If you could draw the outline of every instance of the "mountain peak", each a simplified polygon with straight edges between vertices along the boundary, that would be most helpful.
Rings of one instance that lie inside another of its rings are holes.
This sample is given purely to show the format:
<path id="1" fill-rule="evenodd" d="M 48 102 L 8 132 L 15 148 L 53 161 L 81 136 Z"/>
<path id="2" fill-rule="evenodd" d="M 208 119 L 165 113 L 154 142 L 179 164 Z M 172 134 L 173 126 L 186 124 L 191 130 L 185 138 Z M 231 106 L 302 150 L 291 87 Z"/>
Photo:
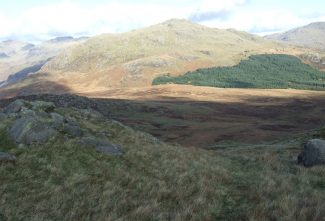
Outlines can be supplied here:
<path id="1" fill-rule="evenodd" d="M 169 27 L 181 27 L 198 26 L 202 26 L 202 25 L 195 23 L 189 20 L 183 19 L 172 19 L 168 20 L 160 24 L 161 25 Z"/>
<path id="2" fill-rule="evenodd" d="M 182 19 L 172 18 L 174 19 L 170 19 L 162 23 L 165 24 L 185 24 L 183 23 L 192 24 L 196 24 L 186 19 Z"/>

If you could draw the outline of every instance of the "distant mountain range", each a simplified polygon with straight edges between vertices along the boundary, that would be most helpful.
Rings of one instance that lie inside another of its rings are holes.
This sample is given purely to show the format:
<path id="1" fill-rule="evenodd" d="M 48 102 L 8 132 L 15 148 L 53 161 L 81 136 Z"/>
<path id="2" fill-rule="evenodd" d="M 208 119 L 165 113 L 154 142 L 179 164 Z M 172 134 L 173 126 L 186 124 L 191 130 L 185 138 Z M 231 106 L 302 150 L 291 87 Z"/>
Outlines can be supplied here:
<path id="1" fill-rule="evenodd" d="M 19 79 L 22 77 L 26 76 L 30 73 L 38 71 L 42 66 L 44 64 L 52 58 L 60 53 L 64 49 L 70 46 L 75 45 L 86 40 L 84 39 L 75 39 L 71 37 L 61 37 L 48 41 L 44 42 L 40 45 L 36 45 L 24 42 L 7 40 L 9 41 L 0 42 L 0 82 L 5 80 L 9 77 L 11 82 L 15 79 Z"/>
<path id="2" fill-rule="evenodd" d="M 299 46 L 311 48 L 323 50 L 325 51 L 325 22 L 315 22 L 317 23 L 312 23 L 306 26 L 301 27 L 290 30 L 284 33 L 275 34 L 271 35 L 265 36 L 265 39 L 278 41 L 279 42 L 286 43 Z"/>

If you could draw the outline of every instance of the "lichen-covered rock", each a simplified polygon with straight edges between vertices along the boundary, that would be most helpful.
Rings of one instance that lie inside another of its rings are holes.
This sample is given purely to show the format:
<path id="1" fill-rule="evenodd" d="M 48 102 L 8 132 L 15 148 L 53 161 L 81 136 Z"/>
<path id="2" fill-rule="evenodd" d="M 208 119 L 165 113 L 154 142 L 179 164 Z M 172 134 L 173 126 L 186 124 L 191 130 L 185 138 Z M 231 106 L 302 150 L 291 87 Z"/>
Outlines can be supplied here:
<path id="1" fill-rule="evenodd" d="M 50 123 L 45 122 L 41 120 L 36 117 L 28 116 L 16 120 L 10 128 L 8 132 L 9 135 L 11 139 L 12 139 L 17 143 L 28 144 L 37 143 L 41 144 L 45 143 L 50 139 L 55 136 L 59 133 L 57 131 L 50 127 Z"/>
<path id="2" fill-rule="evenodd" d="M 11 103 L 5 108 L 4 107 L 3 113 L 8 114 L 14 114 L 20 112 L 22 108 L 26 105 L 26 102 L 24 100 L 18 99 Z"/>
<path id="3" fill-rule="evenodd" d="M 103 115 L 97 111 L 90 108 L 91 109 L 83 109 L 79 110 L 80 113 L 84 115 L 87 119 L 94 118 L 103 118 Z"/>
<path id="4" fill-rule="evenodd" d="M 53 112 L 55 108 L 55 106 L 52 102 L 36 101 L 31 102 L 20 99 L 17 99 L 4 108 L 3 113 L 8 114 L 17 114 L 19 113 L 23 115 L 26 114 L 32 114 L 36 112 L 45 112 L 50 113 L 48 112 Z"/>
<path id="5" fill-rule="evenodd" d="M 21 116 L 26 115 L 35 116 L 36 114 L 36 112 L 26 107 L 22 107 L 20 111 L 19 112 L 20 117 Z"/>
<path id="6" fill-rule="evenodd" d="M 54 113 L 50 113 L 51 118 L 52 122 L 52 126 L 57 129 L 60 129 L 64 123 L 65 119 L 63 116 L 57 113 L 53 112 Z"/>
<path id="7" fill-rule="evenodd" d="M 54 103 L 50 102 L 40 101 L 33 101 L 35 102 L 31 102 L 32 106 L 32 108 L 31 109 L 38 112 L 53 112 L 55 108 L 55 107 Z"/>
<path id="8" fill-rule="evenodd" d="M 302 164 L 307 167 L 313 166 L 316 165 L 325 165 L 325 141 L 320 139 L 312 139 L 314 140 L 309 140 L 304 147 L 304 150 L 299 154 L 298 159 L 298 164 Z"/>
<path id="9" fill-rule="evenodd" d="M 16 157 L 14 155 L 2 152 L 0 152 L 0 164 L 3 163 L 15 163 L 16 161 Z"/>
<path id="10" fill-rule="evenodd" d="M 83 132 L 83 131 L 79 126 L 75 125 L 64 124 L 62 131 L 63 132 L 66 134 L 67 134 L 73 137 L 82 137 L 84 133 Z"/>
<path id="11" fill-rule="evenodd" d="M 10 122 L 12 121 L 7 130 L 8 136 L 17 143 L 20 149 L 24 149 L 29 147 L 33 144 L 44 144 L 52 139 L 60 136 L 67 140 L 71 139 L 75 139 L 77 144 L 83 147 L 89 147 L 101 153 L 115 155 L 122 155 L 124 152 L 120 146 L 112 144 L 107 141 L 108 133 L 100 133 L 101 135 L 96 131 L 82 127 L 78 119 L 93 119 L 99 121 L 103 120 L 103 115 L 92 109 L 66 109 L 60 110 L 61 115 L 57 111 L 56 107 L 52 102 L 34 101 L 17 100 L 8 105 L 6 111 L 11 114 L 2 114 L 4 118 L 8 118 L 10 115 Z M 122 125 L 117 125 L 117 127 L 122 127 Z"/>

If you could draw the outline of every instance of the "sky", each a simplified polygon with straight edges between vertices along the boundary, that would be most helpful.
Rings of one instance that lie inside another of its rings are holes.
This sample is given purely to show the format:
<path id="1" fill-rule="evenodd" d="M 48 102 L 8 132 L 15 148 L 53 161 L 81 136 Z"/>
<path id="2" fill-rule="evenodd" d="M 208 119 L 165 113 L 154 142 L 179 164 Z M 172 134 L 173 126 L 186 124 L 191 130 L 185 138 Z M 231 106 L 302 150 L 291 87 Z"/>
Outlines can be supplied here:
<path id="1" fill-rule="evenodd" d="M 105 33 L 125 32 L 155 24 L 174 18 L 185 19 L 211 27 L 220 28 L 232 28 L 260 35 L 285 31 L 300 26 L 306 25 L 312 22 L 325 21 L 325 0 L 319 0 L 206 0 L 95 0 L 0 0 L 0 40 L 12 39 L 33 42 L 37 42 L 61 36 L 71 36 L 75 37 L 90 36 Z"/>

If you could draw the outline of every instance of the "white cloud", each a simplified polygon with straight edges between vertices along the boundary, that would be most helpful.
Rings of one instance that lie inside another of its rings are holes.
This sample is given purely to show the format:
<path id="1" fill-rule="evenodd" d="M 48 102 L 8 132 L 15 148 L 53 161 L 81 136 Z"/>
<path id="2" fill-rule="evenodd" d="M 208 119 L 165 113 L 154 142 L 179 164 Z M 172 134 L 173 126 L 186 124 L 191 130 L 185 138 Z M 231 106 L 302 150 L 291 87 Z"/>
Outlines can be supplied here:
<path id="1" fill-rule="evenodd" d="M 201 22 L 207 21 L 215 19 L 222 20 L 226 20 L 224 19 L 228 18 L 231 13 L 236 7 L 241 6 L 247 3 L 249 1 L 245 0 L 227 0 L 229 1 L 221 0 L 203 0 L 197 9 L 191 13 L 190 18 L 192 21 Z"/>
<path id="2" fill-rule="evenodd" d="M 310 11 L 301 14 L 288 10 L 280 9 L 278 10 L 265 8 L 257 10 L 250 8 L 251 0 L 202 0 L 195 3 L 183 4 L 176 4 L 132 3 L 105 3 L 88 7 L 79 4 L 77 0 L 64 0 L 56 4 L 34 7 L 26 10 L 19 15 L 11 19 L 0 14 L 0 38 L 17 38 L 23 40 L 37 41 L 65 35 L 79 36 L 88 35 L 92 35 L 110 32 L 121 32 L 154 24 L 164 21 L 171 18 L 188 18 L 192 20 L 212 27 L 225 28 L 231 28 L 258 33 L 271 32 L 288 29 L 315 21 L 325 20 L 325 13 L 317 13 Z"/>
<path id="3" fill-rule="evenodd" d="M 12 28 L 13 28 L 11 23 L 5 16 L 0 14 L 0 37 L 3 36 L 7 36 L 12 32 Z"/>
<path id="4" fill-rule="evenodd" d="M 261 35 L 272 33 L 285 31 L 293 28 L 309 24 L 310 23 L 318 21 L 325 21 L 325 15 L 318 14 L 306 16 L 298 15 L 288 10 L 283 10 L 279 10 L 249 11 L 243 11 L 237 10 L 232 13 L 227 19 L 223 20 L 218 18 L 209 20 L 202 22 L 202 24 L 212 27 L 225 28 L 233 28 Z"/>
<path id="5" fill-rule="evenodd" d="M 68 35 L 78 36 L 83 35 L 92 35 L 110 32 L 120 32 L 161 22 L 174 17 L 182 18 L 186 18 L 186 16 L 193 9 L 189 8 L 169 7 L 171 6 L 148 4 L 144 5 L 132 4 L 120 4 L 112 3 L 86 8 L 76 3 L 76 1 L 64 1 L 55 5 L 41 6 L 32 8 L 26 11 L 14 19 L 10 20 L 4 17 L 0 17 L 0 22 L 1 28 L 0 37 L 28 38 L 35 36 L 36 40 L 46 39 L 57 36 Z"/>
<path id="6" fill-rule="evenodd" d="M 230 0 L 226 1 L 222 0 L 203 0 L 200 5 L 198 9 L 198 11 L 202 12 L 217 11 L 230 10 L 237 6 L 239 6 L 244 4 L 248 1 L 246 0 Z"/>

